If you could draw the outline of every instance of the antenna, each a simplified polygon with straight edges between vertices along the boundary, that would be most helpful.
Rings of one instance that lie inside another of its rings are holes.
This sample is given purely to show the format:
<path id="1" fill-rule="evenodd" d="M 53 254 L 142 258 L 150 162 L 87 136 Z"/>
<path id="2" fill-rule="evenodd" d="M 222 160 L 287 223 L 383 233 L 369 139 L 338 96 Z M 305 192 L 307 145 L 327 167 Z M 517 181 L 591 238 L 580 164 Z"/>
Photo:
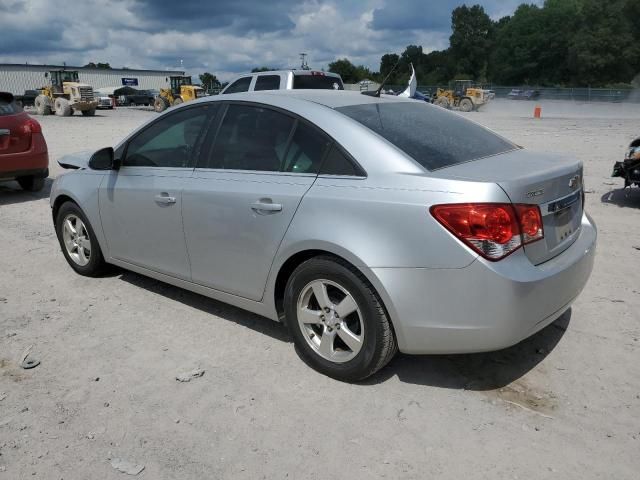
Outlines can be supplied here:
<path id="1" fill-rule="evenodd" d="M 301 65 L 301 69 L 304 70 L 309 70 L 309 67 L 307 63 L 306 58 L 308 54 L 306 53 L 300 53 Z"/>

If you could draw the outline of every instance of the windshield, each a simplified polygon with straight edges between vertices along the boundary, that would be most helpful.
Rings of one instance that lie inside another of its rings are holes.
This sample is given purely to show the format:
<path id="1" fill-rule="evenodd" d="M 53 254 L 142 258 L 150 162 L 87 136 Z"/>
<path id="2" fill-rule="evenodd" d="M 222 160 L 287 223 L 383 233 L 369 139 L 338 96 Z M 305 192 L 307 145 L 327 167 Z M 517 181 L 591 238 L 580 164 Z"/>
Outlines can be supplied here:
<path id="1" fill-rule="evenodd" d="M 336 110 L 355 120 L 384 138 L 416 161 L 429 171 L 447 167 L 472 160 L 513 150 L 519 147 L 483 127 L 445 110 L 422 102 L 394 102 L 357 105 L 336 108 Z"/>
<path id="2" fill-rule="evenodd" d="M 0 94 L 0 116 L 10 115 L 22 112 L 22 108 L 14 101 L 12 97 L 8 95 Z"/>
<path id="3" fill-rule="evenodd" d="M 322 75 L 310 75 L 294 75 L 293 88 L 296 89 L 328 89 L 343 90 L 344 88 L 341 80 L 337 77 Z"/>

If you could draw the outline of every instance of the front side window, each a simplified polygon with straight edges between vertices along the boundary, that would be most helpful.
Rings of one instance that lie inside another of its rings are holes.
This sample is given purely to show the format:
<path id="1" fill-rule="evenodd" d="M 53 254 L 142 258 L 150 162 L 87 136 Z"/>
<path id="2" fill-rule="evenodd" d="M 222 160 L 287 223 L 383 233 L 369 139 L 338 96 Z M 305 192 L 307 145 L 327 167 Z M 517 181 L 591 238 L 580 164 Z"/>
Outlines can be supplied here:
<path id="1" fill-rule="evenodd" d="M 242 105 L 230 105 L 225 115 L 216 138 L 215 143 L 207 162 L 203 167 L 210 168 L 259 171 L 280 171 L 285 157 L 288 142 L 294 123 L 294 119 L 282 113 L 269 109 L 256 106 Z"/>
<path id="2" fill-rule="evenodd" d="M 224 92 L 224 94 L 238 93 L 243 92 L 247 92 L 251 83 L 252 77 L 244 77 L 237 80 L 228 87 Z"/>
<path id="3" fill-rule="evenodd" d="M 255 86 L 253 91 L 274 90 L 278 90 L 280 87 L 280 75 L 261 75 L 257 77 Z"/>
<path id="4" fill-rule="evenodd" d="M 198 150 L 198 145 L 206 126 L 208 118 L 215 113 L 219 105 L 207 105 L 184 109 L 178 112 L 165 116 L 144 130 L 131 140 L 127 147 L 123 166 L 190 168 L 194 166 Z"/>

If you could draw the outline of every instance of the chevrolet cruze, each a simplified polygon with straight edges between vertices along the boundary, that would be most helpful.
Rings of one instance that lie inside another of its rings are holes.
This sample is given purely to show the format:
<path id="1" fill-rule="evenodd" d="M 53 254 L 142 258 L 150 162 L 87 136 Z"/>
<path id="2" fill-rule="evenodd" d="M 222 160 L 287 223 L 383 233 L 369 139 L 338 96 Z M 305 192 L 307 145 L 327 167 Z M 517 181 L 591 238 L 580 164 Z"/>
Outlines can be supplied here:
<path id="1" fill-rule="evenodd" d="M 341 91 L 304 90 L 232 94 L 206 98 L 171 109 L 142 126 L 113 148 L 64 157 L 58 163 L 72 170 L 56 179 L 50 197 L 56 233 L 67 262 L 79 275 L 96 276 L 110 263 L 286 323 L 300 355 L 315 369 L 340 380 L 357 381 L 374 373 L 390 361 L 397 350 L 408 354 L 477 352 L 500 349 L 519 342 L 559 318 L 581 292 L 592 270 L 597 228 L 585 212 L 581 162 L 572 158 L 530 152 L 457 114 L 422 102 L 391 96 L 376 97 Z"/>

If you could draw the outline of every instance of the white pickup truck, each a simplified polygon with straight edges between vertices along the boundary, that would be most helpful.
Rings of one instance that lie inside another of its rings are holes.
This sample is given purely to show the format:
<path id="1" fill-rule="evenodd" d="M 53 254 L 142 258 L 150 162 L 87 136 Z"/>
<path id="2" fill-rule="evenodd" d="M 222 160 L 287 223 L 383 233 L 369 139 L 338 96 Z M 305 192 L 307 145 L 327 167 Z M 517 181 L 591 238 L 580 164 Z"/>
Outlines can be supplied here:
<path id="1" fill-rule="evenodd" d="M 225 94 L 244 92 L 272 90 L 303 89 L 326 89 L 345 90 L 340 75 L 333 73 L 320 71 L 296 69 L 274 71 L 258 72 L 242 75 L 238 77 L 228 84 L 220 93 Z"/>

